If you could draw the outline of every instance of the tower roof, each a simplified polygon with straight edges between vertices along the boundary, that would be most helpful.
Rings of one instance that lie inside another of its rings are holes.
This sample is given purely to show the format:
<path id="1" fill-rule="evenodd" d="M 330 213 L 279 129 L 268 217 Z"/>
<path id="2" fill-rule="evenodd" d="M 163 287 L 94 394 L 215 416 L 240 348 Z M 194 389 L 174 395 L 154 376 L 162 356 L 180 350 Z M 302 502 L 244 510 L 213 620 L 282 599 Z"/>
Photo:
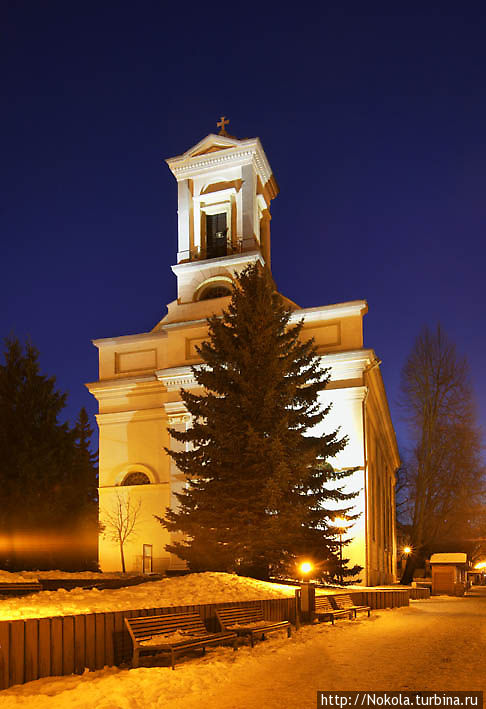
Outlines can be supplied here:
<path id="1" fill-rule="evenodd" d="M 279 190 L 270 165 L 258 137 L 254 138 L 238 139 L 231 136 L 211 133 L 181 155 L 166 159 L 166 161 L 170 169 L 178 181 L 194 177 L 202 172 L 220 169 L 235 164 L 253 164 L 263 186 L 267 186 L 270 190 L 271 199 L 278 195 Z"/>

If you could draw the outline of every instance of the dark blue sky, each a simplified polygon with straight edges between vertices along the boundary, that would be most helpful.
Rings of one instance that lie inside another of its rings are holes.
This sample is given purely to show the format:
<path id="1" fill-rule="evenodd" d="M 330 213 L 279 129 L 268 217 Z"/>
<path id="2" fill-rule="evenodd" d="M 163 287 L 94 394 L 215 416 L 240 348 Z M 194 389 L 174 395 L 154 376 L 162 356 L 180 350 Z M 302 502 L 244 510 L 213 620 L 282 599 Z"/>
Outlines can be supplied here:
<path id="1" fill-rule="evenodd" d="M 365 342 L 383 361 L 382 370 L 401 445 L 405 440 L 395 404 L 401 367 L 421 327 L 440 322 L 461 351 L 468 356 L 482 424 L 486 423 L 485 351 L 486 189 L 486 11 L 480 3 L 435 2 L 403 3 L 324 2 L 283 7 L 280 3 L 236 3 L 94 2 L 5 2 L 0 22 L 3 63 L 1 130 L 1 224 L 0 335 L 29 336 L 40 351 L 43 371 L 56 375 L 60 389 L 69 392 L 68 416 L 73 420 L 82 404 L 93 414 L 96 403 L 82 385 L 97 378 L 97 354 L 91 339 L 147 331 L 164 315 L 166 304 L 175 298 L 175 279 L 169 267 L 176 260 L 176 183 L 163 160 L 186 151 L 215 128 L 220 114 L 230 117 L 229 132 L 238 137 L 260 137 L 281 190 L 272 210 L 272 266 L 279 290 L 304 307 L 367 298 L 370 310 L 365 319 Z"/>

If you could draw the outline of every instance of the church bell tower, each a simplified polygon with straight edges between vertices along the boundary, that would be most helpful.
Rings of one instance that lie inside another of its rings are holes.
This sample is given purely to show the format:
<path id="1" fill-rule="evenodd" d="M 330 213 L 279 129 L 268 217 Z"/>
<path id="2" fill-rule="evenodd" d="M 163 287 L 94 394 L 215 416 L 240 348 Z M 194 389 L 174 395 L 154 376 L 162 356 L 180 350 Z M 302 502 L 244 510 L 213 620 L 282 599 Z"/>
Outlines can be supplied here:
<path id="1" fill-rule="evenodd" d="M 233 276 L 247 265 L 257 260 L 270 266 L 270 202 L 278 193 L 278 187 L 259 139 L 255 138 L 239 140 L 229 135 L 224 127 L 228 122 L 223 116 L 218 125 L 221 129 L 218 134 L 210 134 L 182 155 L 166 160 L 178 183 L 178 243 L 177 264 L 171 267 L 177 278 L 177 303 L 183 304 L 222 297 L 229 295 Z"/>

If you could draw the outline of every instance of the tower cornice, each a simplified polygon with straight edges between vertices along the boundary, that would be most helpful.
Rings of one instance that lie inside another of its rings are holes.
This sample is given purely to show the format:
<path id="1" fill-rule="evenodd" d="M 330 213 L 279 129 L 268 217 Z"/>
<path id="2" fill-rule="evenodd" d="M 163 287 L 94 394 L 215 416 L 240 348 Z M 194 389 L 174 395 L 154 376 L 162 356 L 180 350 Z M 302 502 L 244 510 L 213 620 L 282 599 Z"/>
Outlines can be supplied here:
<path id="1" fill-rule="evenodd" d="M 233 254 L 217 258 L 200 260 L 191 262 L 185 262 L 172 265 L 171 268 L 175 275 L 178 276 L 183 273 L 199 272 L 206 268 L 212 269 L 235 268 L 239 266 L 259 261 L 263 265 L 264 261 L 260 252 L 256 251 L 246 252 L 242 254 Z"/>
<path id="2" fill-rule="evenodd" d="M 193 148 L 182 155 L 167 159 L 166 161 L 170 169 L 178 181 L 190 179 L 213 170 L 233 166 L 253 163 L 256 171 L 261 181 L 269 190 L 271 199 L 275 198 L 279 192 L 271 167 L 265 154 L 259 138 L 241 140 L 225 138 L 211 134 Z M 205 149 L 212 152 L 204 152 Z"/>

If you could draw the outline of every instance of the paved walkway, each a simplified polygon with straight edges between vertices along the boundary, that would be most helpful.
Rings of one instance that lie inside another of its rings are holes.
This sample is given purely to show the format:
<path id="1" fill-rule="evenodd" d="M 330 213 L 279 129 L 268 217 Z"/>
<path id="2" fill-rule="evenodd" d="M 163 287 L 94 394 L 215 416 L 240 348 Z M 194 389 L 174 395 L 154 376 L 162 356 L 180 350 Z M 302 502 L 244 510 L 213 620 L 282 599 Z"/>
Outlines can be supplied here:
<path id="1" fill-rule="evenodd" d="M 475 597 L 482 598 L 486 599 L 486 585 L 484 586 L 474 586 L 467 592 L 466 596 L 469 597 Z"/>
<path id="2" fill-rule="evenodd" d="M 317 631 L 305 628 L 301 644 L 297 638 L 285 655 L 281 652 L 260 657 L 259 662 L 250 675 L 233 676 L 230 687 L 222 686 L 205 699 L 205 705 L 225 709 L 240 707 L 293 708 L 316 707 L 316 690 L 483 690 L 486 698 L 486 588 L 475 589 L 471 596 L 462 598 L 434 597 L 428 600 L 412 602 L 409 608 L 373 612 L 369 621 L 365 616 L 357 622 L 351 621 L 337 622 L 334 627 L 326 625 Z M 185 709 L 195 709 L 198 703 L 173 704 Z M 315 635 L 311 640 L 307 633 L 313 631 Z"/>

